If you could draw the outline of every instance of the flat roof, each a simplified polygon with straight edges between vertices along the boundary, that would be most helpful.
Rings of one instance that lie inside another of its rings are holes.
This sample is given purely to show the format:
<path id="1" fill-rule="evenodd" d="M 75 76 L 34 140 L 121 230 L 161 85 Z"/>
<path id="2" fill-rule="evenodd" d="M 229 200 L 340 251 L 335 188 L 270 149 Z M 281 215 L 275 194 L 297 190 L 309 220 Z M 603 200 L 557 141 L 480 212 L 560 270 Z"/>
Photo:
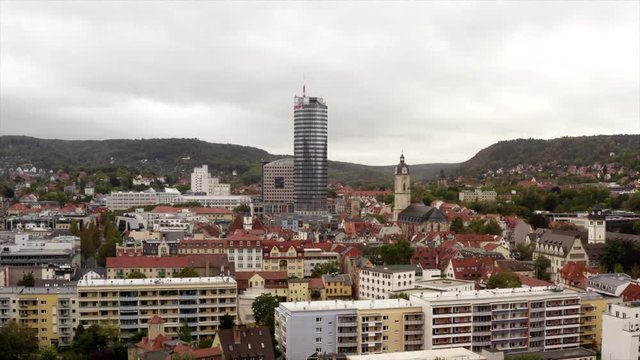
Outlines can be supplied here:
<path id="1" fill-rule="evenodd" d="M 196 284 L 198 285 L 214 283 L 223 283 L 236 284 L 236 282 L 233 278 L 226 276 L 223 277 L 220 276 L 216 277 L 203 277 L 181 278 L 156 278 L 134 279 L 106 279 L 80 280 L 78 283 L 78 287 L 103 286 L 112 286 L 135 285 L 141 286 L 146 285 L 173 285 Z"/>
<path id="2" fill-rule="evenodd" d="M 507 299 L 514 297 L 525 297 L 534 296 L 539 297 L 578 296 L 577 292 L 570 290 L 562 290 L 558 291 L 555 287 L 551 286 L 545 287 L 540 286 L 536 287 L 507 289 L 495 289 L 489 290 L 467 291 L 435 292 L 429 291 L 411 294 L 409 299 L 419 301 L 439 301 L 462 300 L 485 299 Z"/>
<path id="3" fill-rule="evenodd" d="M 512 357 L 524 355 L 537 355 L 547 360 L 559 360 L 579 358 L 597 356 L 595 351 L 580 347 L 577 348 L 563 349 L 546 351 L 540 352 L 521 352 L 507 355 L 505 358 L 507 360 L 512 358 Z"/>
<path id="4" fill-rule="evenodd" d="M 424 350 L 417 351 L 395 352 L 379 354 L 355 355 L 346 356 L 348 360 L 424 360 L 447 359 L 456 360 L 454 359 L 467 360 L 485 360 L 485 357 L 463 348 L 450 348 L 446 349 Z"/>
<path id="5" fill-rule="evenodd" d="M 0 287 L 0 294 L 76 294 L 76 286 L 69 286 L 39 287 L 30 287 L 16 286 L 14 287 Z"/>
<path id="6" fill-rule="evenodd" d="M 471 285 L 471 284 L 475 285 L 475 282 L 470 280 L 450 279 L 428 279 L 426 280 L 419 280 L 415 282 L 415 286 L 444 287 L 449 287 L 461 285 Z"/>
<path id="7" fill-rule="evenodd" d="M 371 309 L 401 308 L 406 307 L 419 307 L 420 305 L 404 299 L 377 299 L 373 300 L 335 300 L 315 301 L 283 302 L 278 305 L 292 312 L 299 311 L 324 311 L 333 310 L 356 309 L 362 310 Z"/>
<path id="8" fill-rule="evenodd" d="M 387 265 L 383 266 L 378 266 L 371 268 L 364 268 L 360 270 L 373 271 L 371 272 L 392 273 L 405 272 L 414 271 L 422 271 L 422 268 L 418 265 Z"/>

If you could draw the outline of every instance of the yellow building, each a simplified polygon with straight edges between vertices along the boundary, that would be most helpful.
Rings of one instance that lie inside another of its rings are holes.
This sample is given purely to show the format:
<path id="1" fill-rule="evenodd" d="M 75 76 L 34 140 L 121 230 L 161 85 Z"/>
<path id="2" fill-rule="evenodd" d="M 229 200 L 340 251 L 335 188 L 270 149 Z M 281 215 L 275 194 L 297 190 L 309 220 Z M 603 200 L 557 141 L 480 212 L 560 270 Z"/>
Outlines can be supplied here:
<path id="1" fill-rule="evenodd" d="M 299 278 L 304 278 L 304 250 L 298 242 L 288 241 L 284 242 L 270 241 L 263 241 L 263 245 L 269 251 L 264 253 L 263 254 L 263 271 L 287 271 L 288 277 Z"/>
<path id="2" fill-rule="evenodd" d="M 139 330 L 148 328 L 148 321 L 156 314 L 164 318 L 166 335 L 170 337 L 177 337 L 178 329 L 185 320 L 190 327 L 195 339 L 213 338 L 224 315 L 229 314 L 235 318 L 237 311 L 237 285 L 234 279 L 227 277 L 201 277 L 199 278 L 168 278 L 81 280 L 78 284 L 79 323 L 86 327 L 96 324 L 110 324 L 119 326 L 121 337 L 126 339 Z"/>
<path id="3" fill-rule="evenodd" d="M 603 315 L 607 310 L 607 299 L 602 296 L 602 295 L 592 292 L 581 295 L 580 330 L 580 336 L 581 346 L 599 351 L 602 343 L 602 325 Z"/>
<path id="4" fill-rule="evenodd" d="M 322 280 L 324 287 L 323 297 L 322 300 L 330 300 L 339 299 L 348 300 L 352 299 L 352 282 L 350 276 L 347 274 L 327 274 L 322 276 Z"/>
<path id="5" fill-rule="evenodd" d="M 39 347 L 44 348 L 50 346 L 71 345 L 75 328 L 78 324 L 77 311 L 77 296 L 75 287 L 52 288 L 9 287 L 0 289 L 0 326 L 6 325 L 10 321 L 14 320 L 35 329 Z"/>
<path id="6" fill-rule="evenodd" d="M 357 310 L 358 324 L 358 348 L 362 349 L 366 347 L 367 351 L 362 351 L 362 353 L 394 352 L 413 351 L 423 349 L 424 321 L 424 314 L 421 307 L 417 306 L 398 307 L 391 304 L 386 308 L 377 308 L 369 309 L 365 306 Z"/>
<path id="7" fill-rule="evenodd" d="M 287 301 L 291 302 L 292 301 L 310 301 L 309 283 L 309 279 L 290 279 L 288 282 L 288 296 Z"/>

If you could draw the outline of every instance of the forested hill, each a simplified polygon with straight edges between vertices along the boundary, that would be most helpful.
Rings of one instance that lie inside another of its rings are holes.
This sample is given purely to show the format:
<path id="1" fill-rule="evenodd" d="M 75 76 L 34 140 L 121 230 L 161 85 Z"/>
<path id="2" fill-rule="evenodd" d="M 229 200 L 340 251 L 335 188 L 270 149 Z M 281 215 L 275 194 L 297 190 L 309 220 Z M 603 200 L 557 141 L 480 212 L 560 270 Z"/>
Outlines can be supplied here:
<path id="1" fill-rule="evenodd" d="M 528 139 L 519 139 L 499 142 L 480 151 L 469 160 L 461 164 L 460 172 L 468 174 L 478 173 L 488 170 L 495 170 L 500 168 L 508 169 L 520 164 L 527 164 L 536 165 L 556 162 L 562 165 L 589 165 L 597 163 L 619 162 L 626 166 L 640 168 L 640 134 L 632 135 L 609 135 L 570 137 L 564 137 L 550 140 Z"/>
<path id="2" fill-rule="evenodd" d="M 63 140 L 41 139 L 23 136 L 0 136 L 0 163 L 2 168 L 30 165 L 40 168 L 51 169 L 94 169 L 124 167 L 166 175 L 179 175 L 189 173 L 194 167 L 207 164 L 211 172 L 227 178 L 235 170 L 241 181 L 248 184 L 260 180 L 260 163 L 291 155 L 274 155 L 254 147 L 226 144 L 210 143 L 195 139 L 92 140 Z M 342 162 L 329 161 L 329 171 L 330 181 L 367 186 L 390 186 L 393 180 L 393 165 L 385 166 L 371 166 Z M 420 164 L 412 166 L 412 172 L 416 180 L 435 179 L 443 168 L 449 174 L 454 173 L 458 164 Z"/>
<path id="3" fill-rule="evenodd" d="M 0 136 L 0 168 L 6 168 L 29 165 L 47 169 L 94 169 L 124 167 L 143 172 L 147 171 L 160 175 L 183 175 L 192 171 L 193 167 L 208 164 L 212 173 L 228 177 L 234 171 L 238 174 L 239 180 L 246 184 L 259 181 L 261 162 L 280 158 L 287 155 L 275 155 L 254 147 L 226 144 L 210 143 L 195 139 L 90 140 L 61 140 L 41 139 L 23 136 Z M 620 162 L 625 166 L 640 169 L 640 135 L 614 135 L 610 136 L 567 137 L 550 140 L 522 139 L 500 142 L 483 149 L 471 159 L 461 164 L 410 164 L 412 177 L 415 181 L 436 179 L 441 169 L 448 176 L 457 174 L 477 175 L 489 169 L 510 168 L 519 164 L 546 164 L 555 162 L 567 165 L 588 165 L 597 162 Z M 388 186 L 392 184 L 394 164 L 387 166 L 371 166 L 342 162 L 329 161 L 329 181 L 365 186 Z"/>

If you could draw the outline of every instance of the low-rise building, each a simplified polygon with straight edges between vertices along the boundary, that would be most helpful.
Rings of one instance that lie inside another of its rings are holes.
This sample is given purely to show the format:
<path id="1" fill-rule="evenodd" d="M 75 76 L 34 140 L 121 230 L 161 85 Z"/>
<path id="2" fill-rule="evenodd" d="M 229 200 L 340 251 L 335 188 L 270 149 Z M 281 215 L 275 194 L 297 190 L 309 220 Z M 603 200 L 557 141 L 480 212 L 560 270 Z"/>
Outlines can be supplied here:
<path id="1" fill-rule="evenodd" d="M 352 299 L 352 282 L 350 276 L 347 274 L 326 274 L 321 276 L 324 286 L 324 300 L 332 300 L 337 299 L 348 300 Z"/>
<path id="2" fill-rule="evenodd" d="M 497 192 L 492 190 L 484 191 L 480 189 L 475 189 L 474 191 L 468 190 L 464 190 L 459 192 L 459 200 L 463 202 L 493 202 L 497 201 Z"/>
<path id="3" fill-rule="evenodd" d="M 421 267 L 413 265 L 386 265 L 360 269 L 359 273 L 358 292 L 359 299 L 385 299 L 389 298 L 389 292 L 413 289 L 417 277 L 422 275 Z"/>
<path id="4" fill-rule="evenodd" d="M 580 293 L 581 301 L 581 310 L 580 333 L 581 346 L 587 348 L 598 350 L 600 350 L 602 342 L 602 322 L 604 313 L 607 311 L 608 305 L 608 300 L 603 296 L 597 293 L 592 292 Z"/>

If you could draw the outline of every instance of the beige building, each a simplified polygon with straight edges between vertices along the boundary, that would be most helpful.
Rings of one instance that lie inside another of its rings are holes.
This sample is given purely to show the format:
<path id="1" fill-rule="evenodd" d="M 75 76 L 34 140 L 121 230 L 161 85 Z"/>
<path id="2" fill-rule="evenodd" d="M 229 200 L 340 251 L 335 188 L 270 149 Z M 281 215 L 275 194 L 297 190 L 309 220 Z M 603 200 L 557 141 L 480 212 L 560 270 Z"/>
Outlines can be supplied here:
<path id="1" fill-rule="evenodd" d="M 13 320 L 34 329 L 40 349 L 50 346 L 67 346 L 71 345 L 75 329 L 78 324 L 78 311 L 76 287 L 58 287 L 54 288 L 34 287 L 6 287 L 0 289 L 0 328 Z"/>
<path id="2" fill-rule="evenodd" d="M 587 348 L 599 351 L 602 343 L 602 325 L 603 315 L 606 313 L 608 305 L 608 300 L 603 296 L 594 292 L 590 292 L 581 294 L 581 305 L 580 334 L 581 346 Z"/>
<path id="3" fill-rule="evenodd" d="M 548 230 L 538 235 L 533 257 L 534 262 L 540 256 L 544 256 L 550 260 L 551 264 L 549 270 L 552 276 L 551 280 L 557 283 L 562 282 L 560 271 L 568 261 L 584 264 L 587 268 L 589 265 L 589 259 L 585 249 L 586 241 L 583 242 L 579 236 L 572 234 L 568 234 L 558 231 Z"/>
<path id="4" fill-rule="evenodd" d="M 220 323 L 220 318 L 226 314 L 236 317 L 237 284 L 234 279 L 227 277 L 203 277 L 199 278 L 163 278 L 91 280 L 78 282 L 77 290 L 78 294 L 79 323 L 86 327 L 96 324 L 109 324 L 119 326 L 120 336 L 125 339 L 142 329 L 148 329 L 148 320 L 157 314 L 165 320 L 165 329 L 167 336 L 176 337 L 182 322 L 187 322 L 197 340 L 214 337 Z"/>
<path id="5" fill-rule="evenodd" d="M 492 190 L 484 191 L 480 189 L 473 190 L 475 191 L 465 190 L 459 192 L 459 200 L 463 202 L 493 202 L 497 201 L 497 192 Z"/>
<path id="6" fill-rule="evenodd" d="M 294 158 L 286 158 L 273 161 L 263 165 L 262 199 L 265 204 L 291 204 L 294 200 Z"/>

